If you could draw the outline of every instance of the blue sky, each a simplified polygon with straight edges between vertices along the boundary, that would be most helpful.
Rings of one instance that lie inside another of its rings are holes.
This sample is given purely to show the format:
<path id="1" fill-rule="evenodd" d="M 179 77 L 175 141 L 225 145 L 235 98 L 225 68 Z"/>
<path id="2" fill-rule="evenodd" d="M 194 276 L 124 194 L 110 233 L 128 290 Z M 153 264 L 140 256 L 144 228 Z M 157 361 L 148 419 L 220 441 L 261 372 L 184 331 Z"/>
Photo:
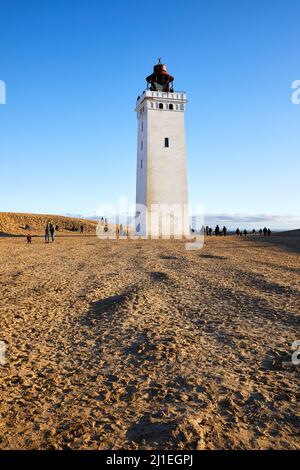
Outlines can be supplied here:
<path id="1" fill-rule="evenodd" d="M 104 202 L 115 202 L 120 194 L 135 200 L 136 134 L 135 99 L 146 86 L 145 77 L 150 74 L 157 57 L 162 57 L 170 73 L 175 76 L 175 88 L 188 93 L 186 120 L 189 195 L 191 204 L 203 203 L 207 214 L 231 214 L 233 218 L 241 215 L 274 217 L 273 226 L 300 226 L 299 193 L 299 139 L 300 107 L 291 103 L 292 82 L 300 78 L 299 54 L 300 32 L 299 26 L 300 4 L 299 0 L 231 0 L 146 2 L 142 0 L 103 2 L 96 0 L 0 0 L 0 79 L 6 82 L 8 103 L 0 106 L 0 158 L 1 164 L 0 211 L 95 214 L 97 206 Z"/>

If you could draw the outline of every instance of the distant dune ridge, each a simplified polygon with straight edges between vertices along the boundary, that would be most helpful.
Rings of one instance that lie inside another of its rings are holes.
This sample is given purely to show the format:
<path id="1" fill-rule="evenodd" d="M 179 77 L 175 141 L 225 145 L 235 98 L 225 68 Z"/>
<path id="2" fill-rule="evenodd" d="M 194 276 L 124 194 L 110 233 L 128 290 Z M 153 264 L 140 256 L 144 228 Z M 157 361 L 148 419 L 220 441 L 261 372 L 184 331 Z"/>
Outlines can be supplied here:
<path id="1" fill-rule="evenodd" d="M 300 235 L 300 229 L 294 229 L 296 230 L 282 231 L 280 232 L 275 235 L 284 236 L 294 236 L 299 237 Z"/>
<path id="2" fill-rule="evenodd" d="M 96 232 L 97 221 L 89 220 L 83 218 L 69 217 L 57 215 L 41 214 L 22 213 L 0 212 L 0 235 L 25 235 L 29 232 L 33 235 L 38 235 L 43 234 L 46 224 L 51 222 L 54 226 L 58 226 L 60 232 L 73 232 L 73 226 L 76 230 L 80 230 L 80 226 L 83 225 L 85 234 L 86 233 L 92 234 Z"/>

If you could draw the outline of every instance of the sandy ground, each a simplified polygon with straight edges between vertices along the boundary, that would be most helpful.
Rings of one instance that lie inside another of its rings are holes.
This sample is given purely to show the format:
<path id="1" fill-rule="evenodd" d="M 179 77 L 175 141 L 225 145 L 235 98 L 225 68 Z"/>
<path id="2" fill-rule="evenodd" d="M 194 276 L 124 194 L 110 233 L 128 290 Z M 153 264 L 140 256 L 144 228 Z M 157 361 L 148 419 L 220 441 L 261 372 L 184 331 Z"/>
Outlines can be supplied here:
<path id="1" fill-rule="evenodd" d="M 0 367 L 0 449 L 142 449 L 269 449 L 299 449 L 299 417 L 297 410 L 299 395 L 299 367 L 284 367 L 282 362 L 291 360 L 291 342 L 300 338 L 299 323 L 300 288 L 300 260 L 293 247 L 273 244 L 260 239 L 255 242 L 234 237 L 208 238 L 203 251 L 187 252 L 182 242 L 144 241 L 101 241 L 94 237 L 58 238 L 54 244 L 44 245 L 42 239 L 33 239 L 33 246 L 27 246 L 24 239 L 0 239 L 1 267 L 1 327 L 0 340 L 7 342 L 7 364 Z"/>

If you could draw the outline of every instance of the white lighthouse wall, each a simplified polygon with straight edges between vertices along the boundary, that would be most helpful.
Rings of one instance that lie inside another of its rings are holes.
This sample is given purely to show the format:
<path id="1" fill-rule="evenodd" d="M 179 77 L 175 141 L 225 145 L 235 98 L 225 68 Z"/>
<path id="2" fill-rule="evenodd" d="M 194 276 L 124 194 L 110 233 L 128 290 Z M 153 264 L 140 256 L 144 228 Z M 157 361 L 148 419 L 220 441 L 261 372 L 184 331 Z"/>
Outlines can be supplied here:
<path id="1" fill-rule="evenodd" d="M 151 204 L 188 204 L 186 165 L 185 144 L 184 111 L 157 109 L 148 109 L 148 130 L 147 153 L 147 205 L 150 209 Z M 165 147 L 165 138 L 167 138 L 169 143 L 169 147 Z"/>
<path id="2" fill-rule="evenodd" d="M 153 227 L 150 221 L 152 205 L 163 204 L 180 206 L 184 217 L 183 212 L 188 202 L 187 171 L 186 166 L 184 113 L 185 109 L 186 97 L 184 93 L 173 93 L 155 92 L 146 90 L 138 100 L 136 109 L 138 125 L 137 160 L 137 172 L 136 193 L 137 213 L 139 213 L 139 205 L 141 204 L 147 207 L 149 217 L 141 216 L 137 224 L 141 229 L 140 234 L 153 234 Z M 186 234 L 189 229 L 188 214 L 181 229 Z M 168 146 L 165 145 L 165 139 L 168 139 Z M 156 206 L 153 211 L 158 211 Z"/>
<path id="3" fill-rule="evenodd" d="M 137 156 L 137 169 L 136 194 L 136 203 L 139 204 L 147 205 L 147 113 L 144 112 L 143 114 L 139 114 L 137 122 L 138 123 Z"/>

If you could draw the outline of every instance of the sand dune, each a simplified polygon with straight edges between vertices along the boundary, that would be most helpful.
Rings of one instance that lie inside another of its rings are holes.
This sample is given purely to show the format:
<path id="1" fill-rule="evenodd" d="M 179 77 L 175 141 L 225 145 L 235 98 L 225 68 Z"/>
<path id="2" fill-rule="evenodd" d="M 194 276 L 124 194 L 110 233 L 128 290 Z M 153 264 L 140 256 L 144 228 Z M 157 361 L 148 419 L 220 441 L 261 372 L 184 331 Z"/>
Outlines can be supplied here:
<path id="1" fill-rule="evenodd" d="M 292 230 L 280 232 L 275 235 L 279 236 L 295 236 L 300 238 L 300 229 L 294 229 L 296 230 Z"/>
<path id="2" fill-rule="evenodd" d="M 95 234 L 97 222 L 89 220 L 72 217 L 68 217 L 56 215 L 42 214 L 14 213 L 10 212 L 0 212 L 0 235 L 4 236 L 7 235 L 27 235 L 28 232 L 34 235 L 43 235 L 46 224 L 51 222 L 54 226 L 58 225 L 60 234 L 71 232 L 74 226 L 78 231 L 82 224 L 83 225 L 85 233 L 91 233 Z M 29 225 L 29 229 L 25 227 Z"/>
<path id="3" fill-rule="evenodd" d="M 101 241 L 96 238 L 78 238 L 59 238 L 54 244 L 44 245 L 42 239 L 35 239 L 30 247 L 22 239 L 0 239 L 1 261 L 1 339 L 7 341 L 8 363 L 0 368 L 1 412 L 0 443 L 1 449 L 142 449 L 294 449 L 299 448 L 297 406 L 299 395 L 299 370 L 295 367 L 284 367 L 291 357 L 291 343 L 299 338 L 300 274 L 299 255 L 270 243 L 233 237 L 209 238 L 202 251 L 187 252 L 182 242 L 144 241 Z"/>

